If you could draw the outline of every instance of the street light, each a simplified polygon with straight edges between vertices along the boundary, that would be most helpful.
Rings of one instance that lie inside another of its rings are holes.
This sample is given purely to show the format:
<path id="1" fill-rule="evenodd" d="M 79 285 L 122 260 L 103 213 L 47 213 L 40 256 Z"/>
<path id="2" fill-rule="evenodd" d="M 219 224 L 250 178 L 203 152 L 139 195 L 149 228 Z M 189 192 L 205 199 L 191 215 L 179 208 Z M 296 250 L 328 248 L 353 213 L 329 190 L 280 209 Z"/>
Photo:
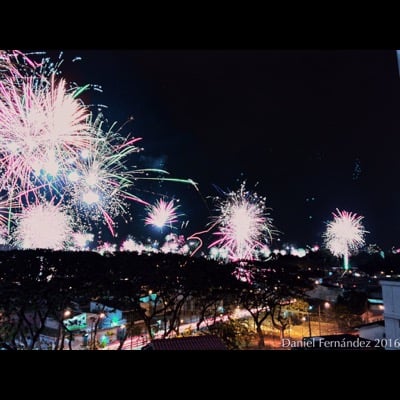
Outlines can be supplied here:
<path id="1" fill-rule="evenodd" d="M 311 323 L 310 310 L 312 310 L 312 306 L 309 306 L 307 311 L 308 323 L 309 333 L 309 337 L 312 337 Z"/>

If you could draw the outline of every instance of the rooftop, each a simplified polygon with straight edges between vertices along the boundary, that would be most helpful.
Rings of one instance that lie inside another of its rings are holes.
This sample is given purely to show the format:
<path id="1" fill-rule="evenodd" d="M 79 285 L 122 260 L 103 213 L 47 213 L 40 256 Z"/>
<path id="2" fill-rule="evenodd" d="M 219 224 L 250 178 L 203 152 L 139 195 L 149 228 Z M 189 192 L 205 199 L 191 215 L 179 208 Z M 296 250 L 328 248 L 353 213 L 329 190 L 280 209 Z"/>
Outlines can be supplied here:
<path id="1" fill-rule="evenodd" d="M 212 335 L 200 335 L 202 336 L 183 337 L 179 338 L 161 339 L 155 339 L 149 344 L 142 348 L 142 350 L 228 350 L 224 343 L 219 337 Z"/>

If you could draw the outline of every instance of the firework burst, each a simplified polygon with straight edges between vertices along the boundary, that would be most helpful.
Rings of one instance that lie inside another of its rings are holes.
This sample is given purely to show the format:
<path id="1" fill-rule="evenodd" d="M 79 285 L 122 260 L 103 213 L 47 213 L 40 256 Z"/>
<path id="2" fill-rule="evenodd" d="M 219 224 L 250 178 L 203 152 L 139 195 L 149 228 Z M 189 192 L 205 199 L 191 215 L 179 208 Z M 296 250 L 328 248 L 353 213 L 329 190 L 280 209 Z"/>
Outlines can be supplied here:
<path id="1" fill-rule="evenodd" d="M 167 202 L 162 199 L 157 200 L 155 204 L 146 207 L 148 215 L 145 219 L 145 225 L 152 225 L 161 229 L 163 226 L 168 225 L 172 228 L 173 224 L 178 221 L 178 217 L 177 210 L 179 206 L 175 206 L 174 200 Z"/>
<path id="2" fill-rule="evenodd" d="M 65 81 L 55 82 L 53 74 L 50 85 L 46 89 L 36 90 L 33 77 L 28 78 L 22 82 L 21 86 L 10 89 L 6 82 L 0 82 L 0 152 L 2 156 L 0 160 L 0 167 L 3 172 L 1 189 L 18 187 L 20 191 L 27 193 L 35 189 L 38 185 L 38 180 L 47 181 L 49 176 L 53 177 L 60 174 L 64 179 L 71 163 L 81 151 L 89 146 L 91 142 L 91 138 L 87 121 L 89 113 L 86 107 L 66 91 Z"/>
<path id="3" fill-rule="evenodd" d="M 223 200 L 219 201 L 217 208 L 219 215 L 213 218 L 213 222 L 212 226 L 218 226 L 218 230 L 214 234 L 219 238 L 208 246 L 210 248 L 214 246 L 226 249 L 230 260 L 234 261 L 241 260 L 250 260 L 256 258 L 256 252 L 272 240 L 274 234 L 277 233 L 272 224 L 272 220 L 268 215 L 268 210 L 265 205 L 266 199 L 248 191 L 245 188 L 245 183 L 244 181 L 236 192 L 229 192 Z"/>
<path id="4" fill-rule="evenodd" d="M 356 251 L 365 244 L 364 235 L 369 232 L 365 230 L 362 221 L 364 217 L 353 213 L 336 209 L 336 214 L 332 213 L 334 219 L 327 223 L 327 227 L 323 236 L 325 245 L 335 256 L 343 256 L 344 260 L 344 269 L 349 270 L 348 258 L 350 254 L 357 252 Z"/>
<path id="5" fill-rule="evenodd" d="M 108 243 L 110 242 L 106 242 L 97 247 L 96 251 L 100 254 L 102 255 L 109 254 L 113 254 L 116 252 L 117 248 L 116 249 L 116 244 Z"/>
<path id="6" fill-rule="evenodd" d="M 73 220 L 62 208 L 59 203 L 56 205 L 51 202 L 44 203 L 46 204 L 31 205 L 22 211 L 20 215 L 17 219 L 17 226 L 14 231 L 13 235 L 15 244 L 24 249 L 36 249 L 40 248 L 47 249 L 60 250 L 65 249 L 68 244 L 71 240 L 73 231 Z"/>
<path id="7" fill-rule="evenodd" d="M 20 51 L 0 51 L 0 194 L 6 193 L 8 212 L 8 234 L 10 234 L 11 220 L 22 211 L 15 234 L 15 242 L 24 247 L 34 247 L 37 243 L 29 238 L 29 229 L 25 222 L 31 220 L 34 226 L 39 227 L 33 217 L 35 206 L 39 215 L 40 205 L 50 198 L 74 217 L 74 221 L 87 231 L 90 225 L 102 222 L 115 237 L 116 217 L 127 217 L 131 200 L 150 207 L 148 202 L 133 194 L 134 182 L 140 180 L 173 181 L 196 185 L 194 181 L 167 177 L 168 172 L 157 169 L 140 169 L 129 164 L 133 154 L 143 150 L 136 145 L 142 138 L 125 137 L 120 133 L 125 124 L 114 132 L 115 123 L 108 130 L 104 128 L 106 121 L 100 110 L 104 106 L 99 106 L 97 116 L 79 98 L 80 94 L 89 88 L 100 89 L 97 85 L 80 86 L 66 82 L 60 76 L 61 54 L 58 61 L 53 62 L 48 58 L 42 58 L 40 62 L 33 61 Z M 173 224 L 175 207 L 167 203 L 166 212 L 173 212 L 165 222 Z M 50 244 L 51 249 L 61 246 L 57 243 Z M 44 53 L 31 53 L 36 55 Z"/>
<path id="8" fill-rule="evenodd" d="M 147 205 L 147 203 L 128 191 L 133 185 L 134 177 L 139 171 L 130 169 L 125 165 L 130 155 L 142 150 L 135 145 L 142 138 L 123 138 L 111 130 L 103 132 L 102 128 L 103 116 L 99 113 L 93 125 L 94 139 L 89 149 L 82 151 L 79 158 L 70 169 L 67 182 L 64 189 L 67 193 L 66 200 L 82 217 L 92 221 L 104 221 L 113 235 L 115 228 L 114 218 L 128 214 L 128 200 L 139 202 Z"/>
<path id="9" fill-rule="evenodd" d="M 144 250 L 145 252 L 145 247 L 142 243 L 136 242 L 133 238 L 129 237 L 121 244 L 120 251 L 132 252 L 136 252 L 140 255 Z"/>

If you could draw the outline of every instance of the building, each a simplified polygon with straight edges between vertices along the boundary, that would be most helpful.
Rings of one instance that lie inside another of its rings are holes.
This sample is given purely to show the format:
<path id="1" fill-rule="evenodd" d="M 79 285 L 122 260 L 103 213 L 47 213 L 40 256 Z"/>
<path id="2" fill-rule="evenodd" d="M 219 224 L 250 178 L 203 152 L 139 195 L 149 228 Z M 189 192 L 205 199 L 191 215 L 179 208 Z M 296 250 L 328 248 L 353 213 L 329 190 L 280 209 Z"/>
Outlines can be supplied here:
<path id="1" fill-rule="evenodd" d="M 378 321 L 369 323 L 367 323 L 353 328 L 358 332 L 359 337 L 370 340 L 378 342 L 385 338 L 385 330 L 384 323 L 383 319 Z"/>
<path id="2" fill-rule="evenodd" d="M 367 309 L 362 315 L 362 320 L 366 323 L 381 321 L 383 321 L 384 309 L 383 298 L 379 299 L 367 297 Z"/>
<path id="3" fill-rule="evenodd" d="M 96 314 L 92 318 L 96 319 L 100 317 L 98 325 L 100 329 L 105 329 L 114 328 L 126 323 L 126 319 L 123 316 L 123 311 L 113 304 L 108 304 L 112 301 L 108 301 L 107 305 L 94 301 L 90 301 L 90 312 Z"/>
<path id="4" fill-rule="evenodd" d="M 385 335 L 384 341 L 386 350 L 400 350 L 400 279 L 381 280 L 380 283 L 382 287 L 382 291 L 384 307 Z"/>

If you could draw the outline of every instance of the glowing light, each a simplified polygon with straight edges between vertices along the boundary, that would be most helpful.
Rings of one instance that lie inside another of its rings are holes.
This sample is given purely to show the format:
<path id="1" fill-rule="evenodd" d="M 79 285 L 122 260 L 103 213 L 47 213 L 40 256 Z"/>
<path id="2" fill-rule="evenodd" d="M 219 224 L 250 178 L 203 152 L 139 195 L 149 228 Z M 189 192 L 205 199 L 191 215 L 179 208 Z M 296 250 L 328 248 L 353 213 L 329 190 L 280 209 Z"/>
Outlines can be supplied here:
<path id="1" fill-rule="evenodd" d="M 84 193 L 82 197 L 83 197 L 83 201 L 89 205 L 100 202 L 99 201 L 99 195 L 96 193 L 92 191 L 91 191 Z"/>
<path id="2" fill-rule="evenodd" d="M 89 151 L 87 149 L 83 149 L 80 153 L 82 158 L 85 159 L 87 159 L 89 156 Z"/>
<path id="3" fill-rule="evenodd" d="M 225 248 L 211 247 L 209 254 L 209 256 L 211 259 L 220 260 L 228 260 L 228 250 Z"/>
<path id="4" fill-rule="evenodd" d="M 71 182 L 75 182 L 74 183 L 79 181 L 80 177 L 80 175 L 75 171 L 71 171 L 73 172 L 69 173 L 68 178 Z"/>
<path id="5" fill-rule="evenodd" d="M 188 249 L 184 247 L 185 242 L 185 238 L 181 235 L 178 235 L 174 233 L 172 233 L 166 236 L 164 244 L 161 246 L 160 251 L 164 253 L 175 253 L 184 254 L 187 250 Z"/>
<path id="6" fill-rule="evenodd" d="M 82 250 L 87 248 L 90 242 L 92 242 L 94 238 L 94 235 L 90 233 L 86 233 L 76 232 L 77 233 L 73 233 L 73 239 L 74 247 Z"/>
<path id="7" fill-rule="evenodd" d="M 260 250 L 260 254 L 265 258 L 269 258 L 271 254 L 271 251 L 268 245 L 263 245 L 265 246 L 262 246 Z"/>
<path id="8" fill-rule="evenodd" d="M 121 251 L 138 252 L 136 253 L 140 254 L 145 250 L 145 246 L 141 243 L 136 242 L 134 239 L 130 238 L 129 238 L 123 242 L 121 247 L 120 250 Z"/>
<path id="9" fill-rule="evenodd" d="M 116 249 L 116 245 L 108 242 L 106 242 L 101 245 L 97 247 L 96 251 L 100 254 L 103 255 L 107 253 L 111 254 L 115 253 Z"/>
<path id="10" fill-rule="evenodd" d="M 96 168 L 92 168 L 94 169 L 90 170 L 86 177 L 85 181 L 89 187 L 95 186 L 99 181 L 99 178 L 97 173 Z"/>
<path id="11" fill-rule="evenodd" d="M 296 256 L 300 258 L 304 257 L 307 253 L 305 249 L 301 248 L 291 248 L 290 253 L 291 255 Z"/>

